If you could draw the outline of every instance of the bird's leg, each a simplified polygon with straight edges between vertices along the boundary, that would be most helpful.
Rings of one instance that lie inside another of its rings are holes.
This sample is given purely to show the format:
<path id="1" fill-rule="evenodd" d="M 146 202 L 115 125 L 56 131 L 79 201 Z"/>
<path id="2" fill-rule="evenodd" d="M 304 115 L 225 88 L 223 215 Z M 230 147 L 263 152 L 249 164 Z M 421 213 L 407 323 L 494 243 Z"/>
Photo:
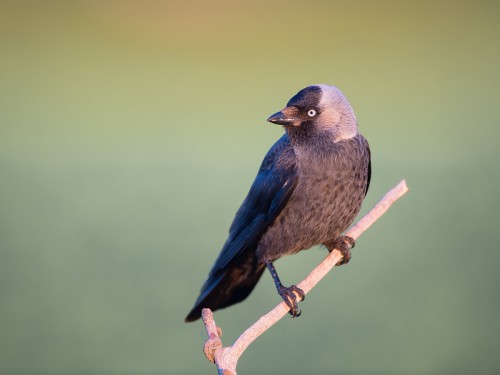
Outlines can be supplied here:
<path id="1" fill-rule="evenodd" d="M 278 293 L 282 298 L 286 304 L 290 309 L 289 313 L 293 317 L 297 317 L 301 315 L 301 311 L 298 308 L 298 302 L 305 299 L 305 294 L 303 290 L 292 284 L 290 287 L 284 287 L 280 280 L 275 268 L 272 262 L 266 261 L 266 265 L 271 274 L 276 286 Z"/>
<path id="2" fill-rule="evenodd" d="M 340 236 L 327 247 L 330 252 L 337 248 L 342 254 L 342 259 L 335 265 L 339 266 L 348 263 L 351 258 L 351 254 L 350 250 L 355 246 L 355 240 L 348 236 Z"/>

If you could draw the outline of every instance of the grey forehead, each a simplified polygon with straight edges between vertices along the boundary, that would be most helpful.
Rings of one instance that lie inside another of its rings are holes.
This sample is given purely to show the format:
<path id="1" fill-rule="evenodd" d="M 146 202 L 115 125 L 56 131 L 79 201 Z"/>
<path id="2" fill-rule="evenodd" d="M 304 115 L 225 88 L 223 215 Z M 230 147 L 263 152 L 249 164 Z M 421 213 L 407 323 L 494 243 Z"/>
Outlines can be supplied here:
<path id="1" fill-rule="evenodd" d="M 317 86 L 309 86 L 299 91 L 296 95 L 291 98 L 287 104 L 287 106 L 294 106 L 300 109 L 309 108 L 317 108 L 321 100 L 322 95 L 322 91 L 321 87 Z"/>

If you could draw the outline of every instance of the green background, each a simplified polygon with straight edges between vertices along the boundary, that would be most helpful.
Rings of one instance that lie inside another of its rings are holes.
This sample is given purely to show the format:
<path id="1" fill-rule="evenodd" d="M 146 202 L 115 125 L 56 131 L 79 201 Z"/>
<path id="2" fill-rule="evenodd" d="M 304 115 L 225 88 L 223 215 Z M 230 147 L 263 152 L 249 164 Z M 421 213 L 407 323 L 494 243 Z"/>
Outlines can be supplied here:
<path id="1" fill-rule="evenodd" d="M 179 374 L 216 373 L 201 351 L 206 337 L 202 323 L 184 324 L 184 320 L 226 236 L 231 219 L 246 194 L 264 154 L 284 130 L 264 121 L 302 87 L 316 83 L 330 83 L 342 89 L 355 109 L 361 130 L 372 145 L 373 180 L 362 212 L 366 212 L 391 187 L 405 177 L 411 191 L 358 240 L 350 265 L 333 270 L 308 296 L 299 319 L 284 318 L 253 344 L 239 361 L 239 373 L 288 373 L 417 374 L 496 373 L 500 372 L 500 309 L 499 286 L 500 242 L 498 238 L 500 134 L 500 2 L 496 1 L 261 1 L 42 2 L 1 2 L 0 12 L 0 374 Z M 267 273 L 246 302 L 214 314 L 224 332 L 223 341 L 227 346 L 256 319 L 280 301 Z M 286 285 L 300 281 L 325 255 L 325 250 L 319 248 L 277 261 L 276 267 Z"/>

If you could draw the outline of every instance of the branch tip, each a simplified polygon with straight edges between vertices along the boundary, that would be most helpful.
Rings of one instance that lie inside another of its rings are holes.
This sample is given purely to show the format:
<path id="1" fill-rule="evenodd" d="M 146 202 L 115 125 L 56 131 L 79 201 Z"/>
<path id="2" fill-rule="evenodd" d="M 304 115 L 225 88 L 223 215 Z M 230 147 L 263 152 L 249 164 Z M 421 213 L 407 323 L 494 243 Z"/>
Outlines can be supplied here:
<path id="1" fill-rule="evenodd" d="M 208 308 L 202 309 L 202 317 L 207 333 L 208 338 L 203 347 L 204 353 L 207 359 L 213 363 L 216 363 L 216 357 L 222 348 L 222 343 L 220 337 L 223 331 L 218 327 L 217 327 L 214 320 L 212 311 Z"/>

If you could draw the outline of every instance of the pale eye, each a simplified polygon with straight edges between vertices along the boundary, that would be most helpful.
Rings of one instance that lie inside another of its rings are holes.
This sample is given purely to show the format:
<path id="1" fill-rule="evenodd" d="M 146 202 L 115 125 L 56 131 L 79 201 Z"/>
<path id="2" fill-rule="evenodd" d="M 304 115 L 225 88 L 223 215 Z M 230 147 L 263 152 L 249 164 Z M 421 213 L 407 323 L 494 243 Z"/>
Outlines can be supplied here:
<path id="1" fill-rule="evenodd" d="M 307 113 L 309 117 L 312 117 L 316 116 L 317 113 L 316 110 L 312 109 L 310 109 Z"/>

